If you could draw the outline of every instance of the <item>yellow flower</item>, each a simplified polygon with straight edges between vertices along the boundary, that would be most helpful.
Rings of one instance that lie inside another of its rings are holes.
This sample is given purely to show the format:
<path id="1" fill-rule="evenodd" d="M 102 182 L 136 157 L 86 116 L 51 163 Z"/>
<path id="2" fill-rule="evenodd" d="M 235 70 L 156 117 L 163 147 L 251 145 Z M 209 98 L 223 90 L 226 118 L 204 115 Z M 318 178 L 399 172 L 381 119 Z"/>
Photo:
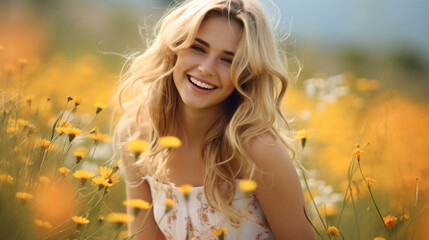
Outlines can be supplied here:
<path id="1" fill-rule="evenodd" d="M 409 215 L 405 214 L 401 216 L 400 219 L 402 221 L 407 221 L 409 219 Z"/>
<path id="2" fill-rule="evenodd" d="M 88 179 L 89 179 L 95 176 L 95 174 L 91 172 L 90 172 L 87 170 L 78 170 L 72 175 L 76 178 L 81 179 L 82 185 L 84 185 Z"/>
<path id="3" fill-rule="evenodd" d="M 124 200 L 123 202 L 123 205 L 137 209 L 148 209 L 150 208 L 150 204 L 147 202 L 141 199 L 132 199 L 128 200 Z"/>
<path id="4" fill-rule="evenodd" d="M 0 174 L 0 181 L 5 182 L 10 184 L 14 184 L 13 183 L 14 178 L 11 176 L 7 174 Z"/>
<path id="5" fill-rule="evenodd" d="M 97 170 L 97 171 L 100 175 L 101 176 L 106 179 L 108 179 L 110 176 L 113 170 L 105 166 L 100 166 Z"/>
<path id="6" fill-rule="evenodd" d="M 303 148 L 304 146 L 305 148 L 306 140 L 312 137 L 312 135 L 310 131 L 305 129 L 303 130 L 301 130 L 297 133 L 296 138 L 296 139 L 301 140 L 301 144 Z"/>
<path id="7" fill-rule="evenodd" d="M 360 157 L 366 153 L 359 147 L 356 147 L 352 153 L 352 156 L 356 156 L 358 160 L 359 161 L 360 161 Z"/>
<path id="8" fill-rule="evenodd" d="M 51 146 L 51 142 L 49 140 L 43 139 L 39 139 L 38 144 L 42 149 L 49 149 Z"/>
<path id="9" fill-rule="evenodd" d="M 168 207 L 172 207 L 170 208 L 174 207 L 174 203 L 175 204 L 173 199 L 167 198 L 165 200 L 165 205 Z"/>
<path id="10" fill-rule="evenodd" d="M 148 142 L 147 141 L 139 140 L 141 139 L 138 139 L 131 141 L 126 144 L 126 148 L 130 151 L 136 154 L 136 157 L 143 152 L 146 151 L 149 146 Z"/>
<path id="11" fill-rule="evenodd" d="M 73 135 L 75 136 L 79 135 L 82 131 L 80 129 L 71 127 L 66 127 L 65 129 L 64 127 L 64 132 L 69 135 Z"/>
<path id="12" fill-rule="evenodd" d="M 179 192 L 180 192 L 184 195 L 188 195 L 192 192 L 193 188 L 193 186 L 189 184 L 183 184 L 185 185 L 181 185 L 179 188 Z"/>
<path id="13" fill-rule="evenodd" d="M 72 175 L 75 177 L 79 179 L 89 179 L 95 176 L 95 174 L 91 172 L 90 172 L 87 170 L 78 170 Z"/>
<path id="14" fill-rule="evenodd" d="M 246 193 L 250 193 L 255 191 L 257 187 L 257 183 L 255 181 L 247 179 L 244 179 L 240 181 L 238 186 L 241 192 Z"/>
<path id="15" fill-rule="evenodd" d="M 74 152 L 73 154 L 76 158 L 76 164 L 77 164 L 85 157 L 86 153 L 78 151 Z"/>
<path id="16" fill-rule="evenodd" d="M 218 229 L 216 229 L 212 227 L 211 229 L 213 233 L 213 236 L 217 237 L 221 237 L 221 238 L 225 236 L 228 232 L 228 228 L 221 227 Z"/>
<path id="17" fill-rule="evenodd" d="M 39 179 L 40 182 L 43 183 L 50 183 L 50 181 L 48 177 L 46 176 L 40 176 Z"/>
<path id="18" fill-rule="evenodd" d="M 29 200 L 33 198 L 33 195 L 29 193 L 23 192 L 17 192 L 16 194 L 16 198 L 23 200 Z"/>
<path id="19" fill-rule="evenodd" d="M 29 95 L 23 98 L 23 102 L 28 102 L 26 103 L 31 104 L 32 100 L 33 102 L 34 96 L 35 95 Z"/>
<path id="20" fill-rule="evenodd" d="M 391 215 L 387 215 L 389 216 L 383 217 L 383 218 L 385 225 L 385 226 L 389 228 L 393 228 L 396 224 L 397 220 L 397 218 Z"/>
<path id="21" fill-rule="evenodd" d="M 64 127 L 59 127 L 55 128 L 55 129 L 59 135 L 62 135 L 64 132 Z"/>
<path id="22" fill-rule="evenodd" d="M 361 182 L 363 183 L 361 184 L 365 184 L 369 186 L 370 186 L 374 183 L 376 182 L 375 179 L 369 177 L 365 177 L 365 180 Z"/>
<path id="23" fill-rule="evenodd" d="M 334 226 L 330 226 L 332 227 L 328 227 L 327 232 L 330 237 L 334 237 L 339 235 L 339 230 Z"/>
<path id="24" fill-rule="evenodd" d="M 18 61 L 20 64 L 25 64 L 29 61 L 25 58 L 19 58 Z"/>
<path id="25" fill-rule="evenodd" d="M 88 224 L 90 221 L 86 218 L 82 216 L 73 216 L 72 219 L 74 222 L 80 225 Z"/>
<path id="26" fill-rule="evenodd" d="M 385 238 L 381 237 L 376 237 L 372 240 L 387 240 Z"/>
<path id="27" fill-rule="evenodd" d="M 174 200 L 170 198 L 166 198 L 164 202 L 165 206 L 166 206 L 165 210 L 165 214 L 167 213 L 173 208 L 175 203 L 174 204 Z"/>
<path id="28" fill-rule="evenodd" d="M 94 104 L 94 106 L 96 109 L 96 114 L 97 114 L 103 110 L 107 108 L 107 105 L 103 103 L 97 102 Z"/>
<path id="29" fill-rule="evenodd" d="M 312 135 L 310 131 L 306 129 L 305 129 L 298 131 L 298 133 L 296 135 L 296 139 L 300 140 L 306 138 L 304 139 L 308 139 L 312 137 Z"/>
<path id="30" fill-rule="evenodd" d="M 115 173 L 113 173 L 108 180 L 104 185 L 104 186 L 109 187 L 119 182 L 119 176 Z"/>
<path id="31" fill-rule="evenodd" d="M 174 136 L 164 136 L 159 139 L 159 144 L 164 147 L 169 148 L 179 148 L 181 145 L 181 140 Z"/>
<path id="32" fill-rule="evenodd" d="M 69 127 L 65 127 L 63 131 L 69 136 L 69 140 L 70 142 L 78 135 L 83 131 L 77 128 Z"/>
<path id="33" fill-rule="evenodd" d="M 79 106 L 84 100 L 82 97 L 78 96 L 74 96 L 72 97 L 75 102 L 75 107 Z"/>
<path id="34" fill-rule="evenodd" d="M 35 219 L 35 224 L 40 227 L 43 228 L 44 228 L 48 229 L 54 227 L 49 223 L 51 222 L 45 221 L 43 221 L 39 219 Z"/>
<path id="35" fill-rule="evenodd" d="M 6 133 L 10 133 L 9 134 L 17 132 L 19 129 L 15 127 L 9 127 L 6 129 Z"/>
<path id="36" fill-rule="evenodd" d="M 179 192 L 181 192 L 184 196 L 186 201 L 188 201 L 189 195 L 192 191 L 193 190 L 193 186 L 189 184 L 184 184 L 179 187 Z"/>
<path id="37" fill-rule="evenodd" d="M 105 166 L 101 166 L 97 171 L 100 175 L 100 176 L 106 180 L 107 181 L 103 183 L 103 186 L 109 187 L 118 182 L 119 182 L 119 176 L 115 173 L 113 173 L 113 169 L 109 168 Z"/>
<path id="38" fill-rule="evenodd" d="M 65 176 L 67 176 L 70 171 L 69 169 L 65 167 L 62 167 L 58 169 L 59 173 Z"/>
<path id="39" fill-rule="evenodd" d="M 134 217 L 130 215 L 125 213 L 113 212 L 114 213 L 110 213 L 106 218 L 106 220 L 110 222 L 115 223 L 121 224 L 129 222 L 135 219 L 134 218 Z"/>
<path id="40" fill-rule="evenodd" d="M 103 187 L 109 187 L 113 185 L 114 183 L 119 182 L 116 178 L 111 178 L 107 179 L 102 177 L 103 176 L 98 176 L 92 179 L 94 184 L 98 185 L 100 188 L 101 189 Z M 117 176 L 116 174 L 115 174 L 111 176 Z M 118 178 L 120 177 L 116 177 Z"/>
<path id="41" fill-rule="evenodd" d="M 31 123 L 24 119 L 18 119 L 16 122 L 19 127 L 27 127 L 31 125 Z"/>
<path id="42" fill-rule="evenodd" d="M 108 179 L 105 179 L 105 178 L 101 176 L 96 176 L 98 177 L 94 177 L 92 180 L 92 183 L 99 186 L 100 188 L 100 189 L 105 186 L 108 182 Z"/>
<path id="43" fill-rule="evenodd" d="M 70 123 L 66 120 L 60 120 L 59 125 L 66 128 L 71 127 L 72 127 L 72 124 Z"/>
<path id="44" fill-rule="evenodd" d="M 96 141 L 105 142 L 111 141 L 110 135 L 109 137 L 107 134 L 93 133 L 92 133 L 88 136 L 92 139 Z"/>

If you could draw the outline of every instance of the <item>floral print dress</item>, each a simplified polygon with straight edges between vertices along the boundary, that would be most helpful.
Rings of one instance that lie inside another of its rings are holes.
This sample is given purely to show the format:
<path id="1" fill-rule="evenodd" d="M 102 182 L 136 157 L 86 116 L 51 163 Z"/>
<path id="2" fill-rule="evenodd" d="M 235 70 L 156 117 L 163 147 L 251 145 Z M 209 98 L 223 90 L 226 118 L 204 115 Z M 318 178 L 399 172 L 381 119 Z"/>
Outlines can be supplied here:
<path id="1" fill-rule="evenodd" d="M 187 236 L 197 240 L 215 240 L 217 239 L 213 234 L 212 228 L 217 229 L 222 227 L 229 229 L 224 240 L 266 240 L 275 239 L 267 222 L 260 206 L 254 194 L 250 195 L 250 198 L 245 196 L 238 189 L 235 193 L 232 205 L 235 209 L 238 209 L 243 218 L 242 224 L 237 228 L 233 227 L 224 219 L 220 213 L 212 209 L 208 204 L 204 194 L 203 186 L 194 187 L 192 192 L 190 193 L 187 202 L 177 187 L 155 181 L 151 176 L 144 177 L 149 183 L 153 200 L 153 208 L 155 220 L 167 240 L 184 240 Z M 166 213 L 165 198 L 173 199 L 174 205 L 172 209 Z"/>

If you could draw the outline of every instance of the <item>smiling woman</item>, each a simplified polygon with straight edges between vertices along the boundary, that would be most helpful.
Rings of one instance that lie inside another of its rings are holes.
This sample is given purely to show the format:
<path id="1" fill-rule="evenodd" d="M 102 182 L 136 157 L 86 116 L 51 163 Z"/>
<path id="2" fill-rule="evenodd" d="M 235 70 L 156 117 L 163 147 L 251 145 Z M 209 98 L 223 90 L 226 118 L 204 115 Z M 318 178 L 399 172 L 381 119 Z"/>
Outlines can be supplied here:
<path id="1" fill-rule="evenodd" d="M 223 236 L 228 239 L 315 239 L 312 228 L 305 216 L 305 203 L 298 177 L 288 151 L 286 127 L 287 123 L 280 109 L 289 79 L 284 58 L 280 55 L 274 32 L 260 3 L 255 0 L 188 0 L 170 9 L 157 26 L 154 39 L 148 49 L 135 55 L 118 92 L 118 99 L 124 112 L 116 128 L 123 170 L 126 179 L 128 200 L 141 199 L 153 203 L 153 209 L 139 211 L 134 221 L 129 226 L 130 233 L 137 234 L 138 239 L 149 239 L 155 236 L 159 239 L 211 239 Z M 134 161 L 135 154 L 123 146 L 136 139 L 149 142 L 148 148 Z M 166 136 L 177 136 L 182 142 L 175 148 L 166 147 L 158 141 Z M 175 185 L 188 186 L 186 194 Z M 249 183 L 251 187 L 244 187 L 242 183 Z M 134 210 L 128 207 L 129 214 Z"/>
<path id="2" fill-rule="evenodd" d="M 184 49 L 177 53 L 177 59 L 173 74 L 174 82 L 181 99 L 186 107 L 203 109 L 213 108 L 212 112 L 222 111 L 225 103 L 225 99 L 230 96 L 235 88 L 231 78 L 231 65 L 233 56 L 238 44 L 240 37 L 241 28 L 238 22 L 228 20 L 228 18 L 221 16 L 207 16 L 201 25 L 198 31 L 194 42 L 190 48 Z"/>

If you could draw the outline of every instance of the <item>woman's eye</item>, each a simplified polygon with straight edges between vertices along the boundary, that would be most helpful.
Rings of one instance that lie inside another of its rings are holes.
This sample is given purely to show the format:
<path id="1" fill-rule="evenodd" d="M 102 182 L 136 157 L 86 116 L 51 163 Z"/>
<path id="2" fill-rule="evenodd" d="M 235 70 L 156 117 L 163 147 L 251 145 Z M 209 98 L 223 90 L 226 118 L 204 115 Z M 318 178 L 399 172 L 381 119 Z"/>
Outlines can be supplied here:
<path id="1" fill-rule="evenodd" d="M 231 64 L 232 63 L 232 59 L 226 58 L 224 58 L 220 59 L 226 63 Z"/>
<path id="2" fill-rule="evenodd" d="M 192 47 L 191 45 L 191 48 L 199 52 L 205 53 L 203 52 L 205 52 L 204 49 L 201 48 L 201 47 L 193 45 Z"/>

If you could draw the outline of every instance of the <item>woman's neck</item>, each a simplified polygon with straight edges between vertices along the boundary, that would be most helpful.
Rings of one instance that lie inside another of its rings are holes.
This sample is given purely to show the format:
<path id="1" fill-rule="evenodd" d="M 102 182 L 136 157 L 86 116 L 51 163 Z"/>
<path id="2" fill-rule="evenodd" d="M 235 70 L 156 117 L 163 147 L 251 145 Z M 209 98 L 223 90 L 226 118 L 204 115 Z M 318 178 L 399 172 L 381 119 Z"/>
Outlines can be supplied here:
<path id="1" fill-rule="evenodd" d="M 211 108 L 201 109 L 197 109 L 189 107 L 179 100 L 177 120 L 179 124 L 178 137 L 182 140 L 184 145 L 191 145 L 200 144 L 203 140 L 205 138 L 206 134 L 209 129 L 219 117 L 222 112 L 222 106 L 216 106 Z"/>

